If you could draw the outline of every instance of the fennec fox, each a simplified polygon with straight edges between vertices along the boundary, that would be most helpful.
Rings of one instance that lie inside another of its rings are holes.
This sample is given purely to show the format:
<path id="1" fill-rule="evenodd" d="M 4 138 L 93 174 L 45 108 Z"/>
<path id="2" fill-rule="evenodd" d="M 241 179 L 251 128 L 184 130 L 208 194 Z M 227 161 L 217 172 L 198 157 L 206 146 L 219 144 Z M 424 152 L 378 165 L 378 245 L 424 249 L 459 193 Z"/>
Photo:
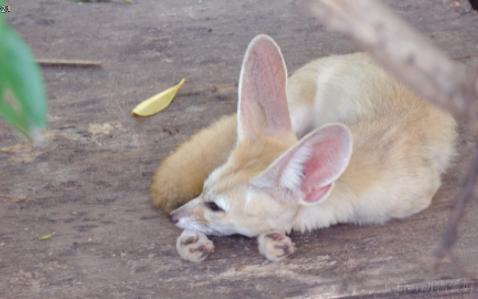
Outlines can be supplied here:
<path id="1" fill-rule="evenodd" d="M 449 114 L 421 99 L 375 64 L 370 57 L 362 53 L 328 57 L 313 61 L 299 69 L 287 81 L 287 72 L 280 49 L 270 37 L 261 34 L 252 40 L 245 54 L 239 81 L 237 116 L 228 116 L 200 132 L 169 156 L 156 171 L 151 189 L 154 204 L 168 211 L 193 197 L 199 195 L 171 213 L 171 220 L 184 231 L 177 241 L 177 250 L 184 259 L 202 262 L 215 248 L 206 235 L 221 235 L 240 234 L 251 237 L 257 237 L 260 253 L 270 260 L 280 260 L 294 252 L 294 245 L 286 234 L 293 230 L 304 231 L 326 227 L 339 223 L 382 223 L 393 218 L 403 218 L 427 208 L 440 185 L 440 178 L 455 153 L 456 123 Z"/>

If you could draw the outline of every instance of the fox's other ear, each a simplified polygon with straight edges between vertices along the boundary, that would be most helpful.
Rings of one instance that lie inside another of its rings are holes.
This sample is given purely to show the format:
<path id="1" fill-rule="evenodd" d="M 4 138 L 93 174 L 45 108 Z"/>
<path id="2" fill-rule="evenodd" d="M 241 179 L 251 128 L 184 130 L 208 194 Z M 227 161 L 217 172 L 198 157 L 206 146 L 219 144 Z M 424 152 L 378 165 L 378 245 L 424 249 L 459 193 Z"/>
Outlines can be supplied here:
<path id="1" fill-rule="evenodd" d="M 253 180 L 252 184 L 260 188 L 267 190 L 278 190 L 291 194 L 299 199 L 301 204 L 313 204 L 319 202 L 326 197 L 332 189 L 334 183 L 345 170 L 350 160 L 352 152 L 352 136 L 350 130 L 345 126 L 341 124 L 331 124 L 314 131 L 305 137 L 297 144 L 273 162 L 266 170 Z"/>
<path id="2" fill-rule="evenodd" d="M 279 135 L 292 132 L 286 96 L 286 90 L 287 70 L 280 49 L 270 36 L 264 35 L 257 35 L 250 43 L 246 51 L 241 70 L 238 93 L 239 97 L 238 106 L 238 132 L 239 140 L 246 137 L 253 138 L 260 135 L 279 136 Z"/>

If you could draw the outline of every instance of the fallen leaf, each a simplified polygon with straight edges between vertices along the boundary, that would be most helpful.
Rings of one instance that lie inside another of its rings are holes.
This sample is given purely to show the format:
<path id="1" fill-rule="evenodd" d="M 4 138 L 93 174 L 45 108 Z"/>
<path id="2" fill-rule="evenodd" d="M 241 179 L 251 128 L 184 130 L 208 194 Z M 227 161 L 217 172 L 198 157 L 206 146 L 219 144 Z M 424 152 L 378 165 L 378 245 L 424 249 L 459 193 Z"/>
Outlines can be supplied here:
<path id="1" fill-rule="evenodd" d="M 155 95 L 139 104 L 133 109 L 132 114 L 140 116 L 150 116 L 162 110 L 168 106 L 172 101 L 179 90 L 185 82 L 184 77 L 178 84 L 165 90 L 159 94 Z"/>
<path id="2" fill-rule="evenodd" d="M 38 238 L 40 241 L 44 241 L 52 239 L 52 238 L 54 234 L 55 233 L 52 233 L 48 234 L 41 236 Z"/>

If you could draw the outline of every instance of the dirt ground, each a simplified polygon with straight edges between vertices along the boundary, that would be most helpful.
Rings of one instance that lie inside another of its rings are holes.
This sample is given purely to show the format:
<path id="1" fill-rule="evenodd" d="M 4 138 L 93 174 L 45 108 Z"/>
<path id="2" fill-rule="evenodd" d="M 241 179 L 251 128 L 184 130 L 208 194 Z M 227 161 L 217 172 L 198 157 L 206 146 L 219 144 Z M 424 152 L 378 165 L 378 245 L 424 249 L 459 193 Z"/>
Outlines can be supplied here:
<path id="1" fill-rule="evenodd" d="M 436 297 L 462 298 L 478 286 L 478 216 L 478 201 L 474 201 L 460 230 L 461 238 L 454 251 L 467 273 L 447 262 L 436 271 L 430 269 L 429 258 L 445 225 L 453 196 L 463 181 L 463 170 L 469 161 L 471 140 L 462 135 L 456 166 L 446 176 L 444 185 L 427 211 L 402 221 L 394 221 L 382 226 L 366 226 L 341 225 L 307 234 L 293 236 L 298 248 L 294 256 L 281 263 L 267 263 L 257 252 L 255 240 L 239 237 L 215 238 L 216 253 L 204 263 L 196 265 L 178 259 L 174 244 L 180 231 L 171 224 L 166 215 L 150 207 L 147 190 L 154 168 L 165 155 L 199 128 L 235 109 L 237 80 L 243 52 L 250 39 L 257 33 L 269 33 L 281 45 L 289 68 L 294 69 L 313 58 L 334 53 L 345 53 L 359 50 L 352 42 L 326 30 L 304 12 L 300 2 L 288 0 L 270 2 L 249 0 L 232 1 L 214 0 L 134 0 L 129 4 L 119 0 L 103 3 L 78 3 L 67 0 L 24 0 L 10 2 L 12 10 L 6 18 L 27 40 L 37 58 L 97 60 L 101 62 L 101 68 L 70 68 L 44 67 L 43 72 L 49 98 L 49 125 L 44 146 L 32 149 L 22 136 L 0 123 L 0 298 L 212 298 L 338 298 L 385 297 L 407 298 Z M 475 67 L 478 63 L 478 15 L 451 0 L 389 1 L 395 11 L 415 26 L 453 57 Z M 184 76 L 188 81 L 175 101 L 166 111 L 147 119 L 135 119 L 130 114 L 131 109 L 140 101 L 175 83 Z M 52 233 L 52 239 L 40 241 L 38 237 Z"/>

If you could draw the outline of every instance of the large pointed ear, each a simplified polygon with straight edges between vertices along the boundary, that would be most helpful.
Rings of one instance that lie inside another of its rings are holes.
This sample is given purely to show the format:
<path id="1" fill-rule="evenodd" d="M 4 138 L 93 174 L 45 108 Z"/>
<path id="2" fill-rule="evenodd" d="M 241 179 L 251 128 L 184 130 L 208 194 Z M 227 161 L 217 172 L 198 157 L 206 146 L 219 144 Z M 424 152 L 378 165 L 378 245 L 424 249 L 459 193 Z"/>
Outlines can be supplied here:
<path id="1" fill-rule="evenodd" d="M 286 90 L 287 70 L 280 49 L 270 36 L 264 35 L 257 35 L 250 43 L 245 54 L 240 75 L 238 95 L 239 95 L 238 108 L 238 132 L 239 140 L 246 137 L 251 138 L 261 135 L 277 136 L 283 134 L 292 132 L 286 96 Z"/>
<path id="2" fill-rule="evenodd" d="M 332 189 L 334 183 L 345 170 L 350 160 L 352 152 L 352 136 L 349 129 L 345 126 L 341 124 L 331 124 L 318 129 L 301 139 L 299 143 L 282 155 L 274 162 L 262 173 L 252 180 L 252 184 L 259 188 L 271 191 L 281 191 L 291 195 L 305 205 L 317 203 L 326 198 L 329 193 Z"/>

